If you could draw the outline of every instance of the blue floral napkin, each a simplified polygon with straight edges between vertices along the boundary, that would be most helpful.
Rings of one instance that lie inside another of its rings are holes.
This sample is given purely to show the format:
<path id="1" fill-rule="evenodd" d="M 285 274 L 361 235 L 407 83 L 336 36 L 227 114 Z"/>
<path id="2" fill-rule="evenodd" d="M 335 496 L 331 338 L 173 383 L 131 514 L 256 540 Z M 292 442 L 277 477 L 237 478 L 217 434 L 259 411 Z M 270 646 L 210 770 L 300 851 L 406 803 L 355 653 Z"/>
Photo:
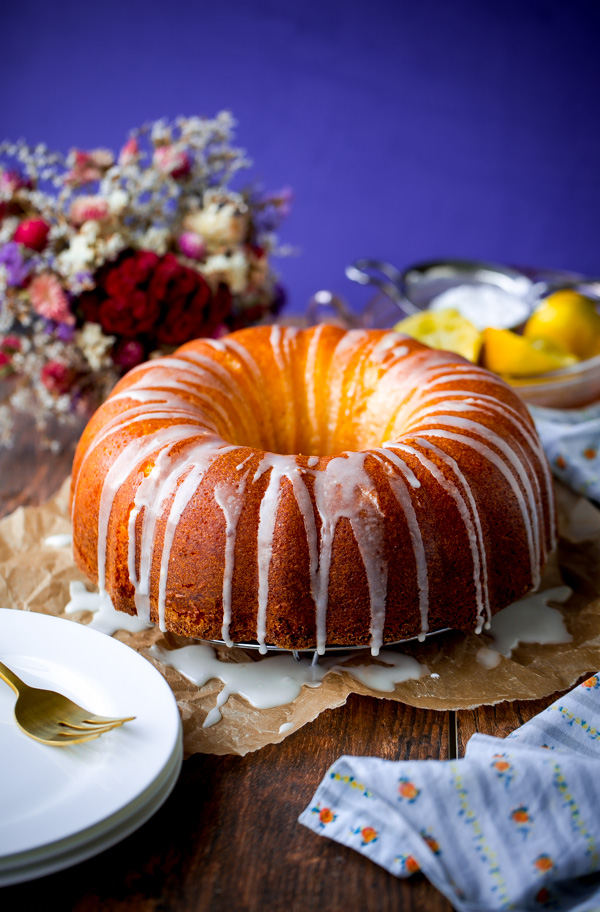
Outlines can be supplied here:
<path id="1" fill-rule="evenodd" d="M 583 409 L 557 410 L 530 406 L 530 410 L 553 473 L 574 491 L 600 504 L 600 403 Z"/>
<path id="2" fill-rule="evenodd" d="M 400 878 L 421 870 L 460 912 L 495 910 L 569 910 L 573 912 L 600 911 L 600 872 L 600 841 L 600 671 L 505 739 L 477 734 L 470 739 L 464 759 L 392 762 L 376 758 L 341 757 L 329 770 L 312 800 L 298 820 L 306 826 L 360 852 Z"/>

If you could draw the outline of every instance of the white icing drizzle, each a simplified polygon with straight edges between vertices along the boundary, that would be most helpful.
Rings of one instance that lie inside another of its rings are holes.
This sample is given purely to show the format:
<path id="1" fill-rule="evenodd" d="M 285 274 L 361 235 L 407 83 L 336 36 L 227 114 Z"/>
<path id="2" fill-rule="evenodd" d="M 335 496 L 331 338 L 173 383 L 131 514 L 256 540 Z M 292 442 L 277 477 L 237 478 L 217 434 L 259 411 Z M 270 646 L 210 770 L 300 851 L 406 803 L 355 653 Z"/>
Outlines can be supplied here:
<path id="1" fill-rule="evenodd" d="M 312 336 L 308 346 L 305 365 L 304 382 L 306 393 L 306 400 L 308 412 L 308 418 L 310 442 L 311 447 L 314 446 L 316 437 L 318 433 L 317 404 L 317 391 L 318 373 L 316 368 L 318 351 L 325 324 L 319 324 Z"/>
<path id="2" fill-rule="evenodd" d="M 317 641 L 317 652 L 322 655 L 326 646 L 326 620 L 328 597 L 329 572 L 334 536 L 338 521 L 342 518 L 348 518 L 364 564 L 369 591 L 371 620 L 370 627 L 372 654 L 376 656 L 382 644 L 387 590 L 387 563 L 385 555 L 384 518 L 378 501 L 375 483 L 363 467 L 367 453 L 346 453 L 330 460 L 325 471 L 315 473 L 315 491 L 316 505 L 322 522 L 319 561 L 318 585 L 316 603 Z"/>
<path id="3" fill-rule="evenodd" d="M 415 558 L 421 627 L 419 639 L 424 640 L 429 628 L 428 618 L 429 600 L 429 588 L 427 562 L 420 526 L 408 491 L 405 484 L 400 476 L 389 473 L 388 480 L 395 497 L 403 509 L 407 524 Z M 382 465 L 386 464 L 382 456 L 394 464 L 412 488 L 420 487 L 420 483 L 410 468 L 394 453 L 390 450 L 381 449 L 372 454 Z"/>
<path id="4" fill-rule="evenodd" d="M 393 331 L 389 331 L 378 340 L 373 348 L 372 357 L 377 360 L 384 360 L 391 350 L 397 346 L 399 341 L 406 337 Z M 401 346 L 406 353 L 409 349 L 405 346 Z"/>
<path id="5" fill-rule="evenodd" d="M 165 632 L 165 611 L 166 591 L 168 580 L 168 572 L 173 540 L 183 514 L 191 499 L 195 494 L 202 478 L 218 456 L 239 449 L 236 446 L 213 440 L 211 444 L 197 446 L 192 453 L 188 453 L 183 470 L 186 474 L 180 482 L 183 473 L 176 477 L 174 472 L 169 478 L 173 490 L 178 483 L 167 519 L 160 564 L 158 599 L 158 616 L 160 629 Z"/>
<path id="6" fill-rule="evenodd" d="M 184 361 L 180 362 L 186 367 L 178 368 L 178 375 L 175 380 L 159 361 L 158 367 L 153 367 L 123 391 L 115 394 L 111 398 L 112 402 L 127 399 L 142 403 L 163 403 L 189 410 L 193 401 L 195 407 L 194 414 L 198 418 L 198 403 L 204 403 L 209 417 L 212 411 L 217 413 L 224 431 L 233 434 L 234 423 L 244 426 L 248 432 L 239 386 L 232 384 L 226 370 L 221 368 L 223 374 L 216 376 L 208 369 L 210 363 L 221 366 L 207 358 L 200 364 L 190 364 Z M 215 399 L 215 393 L 220 393 L 227 404 L 227 409 Z M 153 387 L 147 386 L 150 381 Z"/>
<path id="7" fill-rule="evenodd" d="M 526 534 L 530 557 L 532 584 L 534 588 L 540 584 L 540 540 L 534 496 L 527 474 L 511 448 L 496 435 L 484 426 L 475 422 L 468 422 L 469 429 L 481 433 L 481 437 L 486 437 L 502 451 L 509 461 L 510 467 L 503 461 L 497 453 L 488 446 L 469 436 L 439 429 L 428 429 L 424 432 L 429 436 L 440 437 L 461 443 L 477 451 L 500 470 L 511 486 L 520 509 Z M 516 475 L 521 482 L 528 500 L 528 505 L 519 484 Z M 440 423 L 449 423 L 440 416 Z M 458 425 L 459 419 L 454 418 Z"/>
<path id="8" fill-rule="evenodd" d="M 139 617 L 130 615 L 115 609 L 110 598 L 107 593 L 89 592 L 82 582 L 72 581 L 69 585 L 70 600 L 65 607 L 65 613 L 72 614 L 82 611 L 88 611 L 93 613 L 92 619 L 87 626 L 110 636 L 119 630 L 123 630 L 133 633 L 141 632 L 151 626 Z"/>
<path id="9" fill-rule="evenodd" d="M 222 352 L 227 351 L 223 341 L 217 339 L 209 338 L 204 340 L 206 344 L 210 345 L 212 347 L 216 350 Z"/>
<path id="10" fill-rule="evenodd" d="M 168 445 L 162 449 L 146 477 L 142 479 L 135 494 L 133 506 L 129 516 L 128 529 L 128 567 L 129 577 L 134 587 L 136 608 L 139 616 L 149 619 L 150 615 L 149 593 L 150 589 L 150 576 L 154 551 L 154 544 L 157 520 L 166 498 L 171 493 L 166 480 L 172 471 L 177 478 L 177 468 L 187 465 L 187 454 L 174 461 L 171 458 L 172 446 Z M 138 541 L 136 534 L 136 523 L 138 517 L 143 510 L 142 531 Z M 136 569 L 136 556 L 138 545 L 140 557 L 139 575 Z"/>
<path id="11" fill-rule="evenodd" d="M 79 483 L 85 464 L 92 454 L 110 437 L 138 422 L 143 423 L 156 420 L 166 422 L 182 417 L 188 419 L 190 423 L 179 425 L 188 428 L 188 436 L 207 432 L 198 424 L 197 415 L 192 409 L 179 409 L 175 408 L 163 411 L 149 411 L 145 405 L 140 405 L 126 410 L 107 422 L 91 443 L 79 468 L 73 487 L 73 508 L 74 508 L 77 496 Z"/>
<path id="12" fill-rule="evenodd" d="M 111 466 L 104 480 L 100 501 L 98 521 L 98 583 L 100 592 L 105 592 L 105 573 L 108 527 L 114 501 L 123 483 L 137 466 L 163 446 L 186 439 L 190 433 L 190 428 L 186 426 L 172 426 L 164 428 L 149 436 L 132 439 L 117 457 Z"/>
<path id="13" fill-rule="evenodd" d="M 554 492 L 549 465 L 540 442 L 532 427 L 518 411 L 510 405 L 490 395 L 479 392 L 475 393 L 462 389 L 445 389 L 422 396 L 419 401 L 419 411 L 417 426 L 421 426 L 424 415 L 466 410 L 484 413 L 493 412 L 500 415 L 511 423 L 525 440 L 533 454 L 545 480 L 544 490 L 548 498 L 548 510 L 541 512 L 550 549 L 556 546 L 556 530 L 551 518 L 554 513 Z M 542 494 L 535 469 L 531 462 L 530 454 L 513 438 L 521 454 L 529 463 L 532 469 L 531 475 L 539 493 Z M 437 405 L 423 407 L 423 403 L 437 399 Z"/>
<path id="14" fill-rule="evenodd" d="M 486 618 L 479 616 L 475 633 L 481 632 L 483 622 L 491 620 L 491 612 L 489 596 L 489 584 L 487 566 L 487 557 L 484 538 L 479 515 L 479 511 L 470 486 L 455 460 L 438 447 L 427 441 L 417 437 L 414 441 L 436 455 L 449 467 L 459 481 L 466 496 L 475 528 L 477 539 L 477 544 L 482 573 L 482 589 L 486 614 Z"/>
<path id="15" fill-rule="evenodd" d="M 258 597 L 257 638 L 261 652 L 266 652 L 266 617 L 269 589 L 269 573 L 272 554 L 274 533 L 280 499 L 282 478 L 287 478 L 291 484 L 302 516 L 307 536 L 309 555 L 309 570 L 313 599 L 317 599 L 320 563 L 314 514 L 308 490 L 304 483 L 295 457 L 272 454 L 265 454 L 256 470 L 253 481 L 255 482 L 266 472 L 270 470 L 269 482 L 260 505 L 258 533 L 258 564 L 259 578 Z"/>
<path id="16" fill-rule="evenodd" d="M 328 674 L 347 674 L 369 687 L 380 692 L 393 692 L 397 683 L 420 678 L 429 673 L 428 668 L 412 657 L 390 650 L 384 650 L 379 657 L 379 662 L 355 665 L 340 664 L 339 658 L 329 656 L 315 664 L 305 657 L 297 661 L 289 654 L 274 653 L 257 661 L 229 662 L 220 661 L 212 647 L 207 644 L 197 643 L 168 651 L 156 645 L 150 648 L 151 656 L 162 664 L 175 668 L 185 677 L 200 687 L 212 679 L 220 679 L 224 685 L 217 698 L 215 706 L 208 712 L 202 727 L 209 727 L 222 720 L 221 709 L 233 693 L 240 695 L 256 708 L 268 709 L 288 704 L 298 697 L 303 687 L 318 688 Z M 279 731 L 288 730 L 284 724 Z"/>
<path id="17" fill-rule="evenodd" d="M 284 450 L 292 448 L 296 441 L 296 415 L 297 411 L 294 399 L 294 391 L 291 373 L 289 366 L 290 362 L 290 346 L 294 341 L 297 331 L 291 328 L 284 334 L 280 325 L 274 324 L 271 329 L 270 342 L 274 357 L 279 370 L 282 389 L 282 406 L 285 411 L 284 429 L 283 439 L 280 446 Z"/>
<path id="18" fill-rule="evenodd" d="M 321 519 L 320 542 L 318 538 L 312 503 L 295 457 L 265 454 L 254 475 L 254 483 L 267 471 L 271 471 L 269 482 L 260 506 L 258 533 L 258 559 L 259 581 L 257 625 L 257 638 L 261 652 L 266 652 L 266 621 L 269 587 L 269 573 L 282 479 L 287 478 L 291 483 L 307 534 L 311 591 L 316 609 L 317 653 L 324 654 L 328 632 L 326 628 L 330 566 L 334 536 L 338 521 L 345 516 L 349 521 L 363 561 L 369 590 L 371 618 L 371 651 L 376 655 L 382 645 L 387 587 L 387 567 L 382 513 L 378 503 L 375 484 L 364 468 L 366 453 L 347 453 L 329 460 L 325 470 L 314 472 L 316 508 Z"/>
<path id="19" fill-rule="evenodd" d="M 248 456 L 245 457 L 236 467 L 236 471 L 241 471 L 244 466 L 252 459 L 255 454 L 255 451 L 251 451 Z"/>
<path id="20" fill-rule="evenodd" d="M 282 327 L 278 324 L 273 324 L 271 328 L 270 337 L 270 342 L 276 362 L 281 373 L 285 375 L 286 365 L 281 351 L 282 337 Z"/>
<path id="21" fill-rule="evenodd" d="M 363 329 L 339 336 L 325 370 L 320 367 L 321 343 L 331 351 L 331 336 L 323 337 L 324 324 L 313 331 L 305 353 L 305 390 L 295 390 L 294 360 L 298 331 L 274 325 L 268 335 L 284 416 L 275 421 L 279 403 L 253 355 L 235 339 L 203 340 L 209 350 L 189 351 L 135 368 L 111 400 L 118 408 L 90 445 L 74 481 L 74 505 L 85 464 L 100 445 L 114 438 L 119 448 L 103 482 L 98 519 L 98 566 L 100 590 L 104 593 L 109 529 L 115 498 L 126 479 L 133 485 L 133 506 L 125 520 L 128 530 L 128 570 L 140 619 L 150 618 L 151 568 L 159 566 L 156 600 L 159 626 L 164 630 L 171 551 L 179 524 L 202 479 L 220 457 L 234 450 L 244 451 L 209 495 L 224 517 L 224 537 L 221 635 L 229 646 L 238 523 L 250 490 L 267 474 L 257 516 L 257 639 L 261 652 L 266 652 L 270 579 L 279 509 L 284 492 L 291 490 L 307 535 L 309 589 L 314 602 L 318 655 L 326 650 L 331 560 L 338 523 L 349 523 L 363 566 L 369 596 L 371 652 L 377 655 L 384 638 L 388 580 L 386 523 L 376 486 L 386 483 L 405 518 L 415 563 L 421 639 L 427 633 L 430 585 L 427 554 L 420 527 L 423 469 L 456 504 L 471 554 L 478 629 L 491 617 L 486 549 L 475 494 L 456 460 L 444 448 L 444 440 L 475 450 L 503 473 L 518 504 L 531 556 L 531 579 L 536 586 L 547 542 L 553 542 L 552 487 L 548 465 L 533 429 L 518 409 L 480 390 L 483 383 L 509 389 L 503 381 L 477 368 L 454 363 L 448 354 L 427 352 L 392 331 L 372 341 Z M 376 440 L 386 420 L 393 437 L 378 447 L 339 453 L 338 435 Z M 268 452 L 269 442 L 292 446 L 297 439 L 310 446 L 318 445 L 321 456 L 310 455 L 302 469 L 297 456 Z M 499 416 L 516 431 L 506 439 L 485 423 Z M 298 396 L 304 397 L 308 427 L 300 427 Z M 538 517 L 536 504 L 538 494 L 550 500 L 550 508 Z M 158 519 L 166 514 L 163 541 L 157 541 Z M 377 464 L 377 483 L 368 470 L 367 455 Z"/>
<path id="22" fill-rule="evenodd" d="M 244 495 L 247 478 L 246 473 L 237 484 L 219 483 L 215 486 L 215 501 L 224 513 L 226 524 L 226 535 L 223 589 L 223 607 L 222 638 L 228 646 L 232 646 L 233 642 L 229 635 L 229 628 L 231 620 L 231 599 L 237 526 L 244 502 Z"/>
<path id="23" fill-rule="evenodd" d="M 258 389 L 262 388 L 263 382 L 263 376 L 255 360 L 247 348 L 243 346 L 236 340 L 229 336 L 224 339 L 224 343 L 227 350 L 234 352 L 241 362 L 248 370 L 255 384 Z"/>
<path id="24" fill-rule="evenodd" d="M 342 336 L 335 348 L 332 358 L 328 392 L 329 400 L 329 407 L 328 411 L 330 418 L 327 429 L 326 442 L 326 452 L 332 452 L 334 440 L 337 430 L 342 422 L 350 417 L 352 403 L 354 398 L 359 377 L 366 359 L 370 352 L 369 347 L 362 345 L 366 335 L 364 330 L 351 330 Z M 351 373 L 347 369 L 357 352 L 359 352 L 359 362 Z"/>
<path id="25" fill-rule="evenodd" d="M 415 456 L 423 466 L 435 479 L 443 490 L 453 499 L 463 520 L 473 561 L 473 577 L 477 608 L 477 620 L 478 630 L 482 629 L 483 624 L 489 613 L 489 604 L 487 600 L 487 593 L 482 590 L 482 568 L 481 564 L 483 547 L 478 538 L 475 526 L 466 502 L 456 485 L 449 481 L 436 465 L 419 451 L 415 447 L 396 442 L 394 448 Z M 418 445 L 429 447 L 429 441 L 415 440 Z"/>

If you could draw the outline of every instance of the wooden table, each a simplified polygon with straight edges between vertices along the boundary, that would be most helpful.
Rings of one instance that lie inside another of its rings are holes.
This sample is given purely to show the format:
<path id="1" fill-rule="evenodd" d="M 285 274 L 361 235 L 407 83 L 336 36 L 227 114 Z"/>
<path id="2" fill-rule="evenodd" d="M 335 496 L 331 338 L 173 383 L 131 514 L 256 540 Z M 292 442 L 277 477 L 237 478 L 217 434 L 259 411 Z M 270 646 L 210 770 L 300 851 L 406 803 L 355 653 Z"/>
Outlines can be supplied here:
<path id="1" fill-rule="evenodd" d="M 176 787 L 159 812 L 135 833 L 102 854 L 56 874 L 0 890 L 1 908 L 37 912 L 56 906 L 63 912 L 164 912 L 255 912 L 295 912 L 307 909 L 372 912 L 451 912 L 450 904 L 422 875 L 401 881 L 357 853 L 317 835 L 297 823 L 297 817 L 306 806 L 330 764 L 342 754 L 371 755 L 394 760 L 461 757 L 468 739 L 476 731 L 504 736 L 551 703 L 557 694 L 540 701 L 509 703 L 457 713 L 420 710 L 388 700 L 351 696 L 344 707 L 327 711 L 281 743 L 243 757 L 195 755 L 185 761 Z M 57 489 L 70 470 L 71 448 L 67 445 L 58 456 L 41 456 L 25 434 L 12 452 L 0 451 L 0 516 L 21 505 L 42 503 Z"/>

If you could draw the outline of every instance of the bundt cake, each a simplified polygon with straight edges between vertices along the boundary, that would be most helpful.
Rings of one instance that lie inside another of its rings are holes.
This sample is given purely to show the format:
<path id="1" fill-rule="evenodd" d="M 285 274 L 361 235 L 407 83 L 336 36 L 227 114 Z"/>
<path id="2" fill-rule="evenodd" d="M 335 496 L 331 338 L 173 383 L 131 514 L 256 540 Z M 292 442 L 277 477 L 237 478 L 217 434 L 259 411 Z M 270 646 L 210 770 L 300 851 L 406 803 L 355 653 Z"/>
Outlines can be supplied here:
<path id="1" fill-rule="evenodd" d="M 74 553 L 77 566 L 109 593 L 116 609 L 148 618 L 163 629 L 191 637 L 293 649 L 315 648 L 320 652 L 333 645 L 370 645 L 375 655 L 381 645 L 447 627 L 480 631 L 494 613 L 535 588 L 555 534 L 551 476 L 531 419 L 521 400 L 501 379 L 454 354 L 434 350 L 392 331 L 343 329 L 323 324 L 303 331 L 277 325 L 240 330 L 220 340 L 200 339 L 131 370 L 91 419 L 79 443 L 74 460 L 71 493 Z"/>

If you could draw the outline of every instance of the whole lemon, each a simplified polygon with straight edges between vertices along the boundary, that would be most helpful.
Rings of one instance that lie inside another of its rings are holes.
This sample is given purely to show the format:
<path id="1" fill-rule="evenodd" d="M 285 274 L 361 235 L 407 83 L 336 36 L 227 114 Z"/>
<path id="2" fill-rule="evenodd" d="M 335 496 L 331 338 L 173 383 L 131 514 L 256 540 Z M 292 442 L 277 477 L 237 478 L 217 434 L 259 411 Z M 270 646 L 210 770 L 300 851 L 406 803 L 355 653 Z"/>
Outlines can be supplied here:
<path id="1" fill-rule="evenodd" d="M 554 342 L 562 348 L 581 359 L 589 358 L 600 351 L 600 315 L 596 310 L 593 300 L 573 290 L 563 289 L 548 296 L 531 316 L 524 328 L 524 336 L 530 339 L 546 339 Z"/>

